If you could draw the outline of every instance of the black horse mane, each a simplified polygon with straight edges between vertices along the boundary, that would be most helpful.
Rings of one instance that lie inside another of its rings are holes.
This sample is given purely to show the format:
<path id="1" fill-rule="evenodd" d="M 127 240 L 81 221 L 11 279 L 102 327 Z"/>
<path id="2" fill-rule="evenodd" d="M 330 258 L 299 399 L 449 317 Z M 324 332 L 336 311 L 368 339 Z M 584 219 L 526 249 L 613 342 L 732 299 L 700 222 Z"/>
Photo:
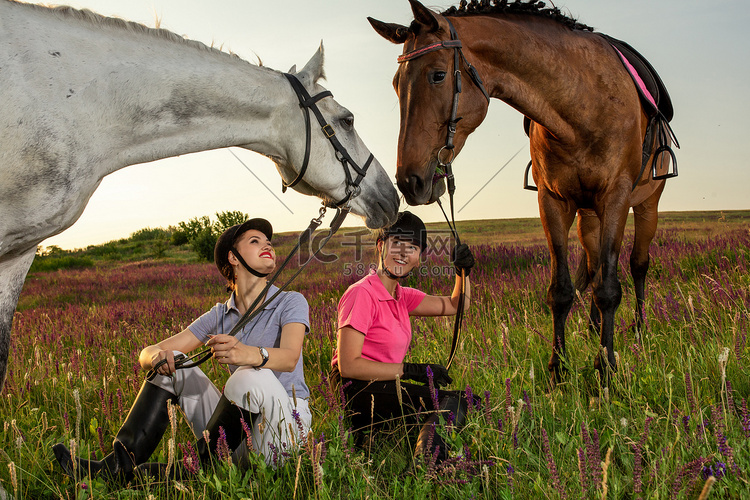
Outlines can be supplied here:
<path id="1" fill-rule="evenodd" d="M 506 14 L 523 14 L 539 16 L 551 19 L 571 29 L 580 30 L 593 31 L 594 28 L 578 22 L 577 20 L 565 14 L 553 4 L 552 7 L 546 7 L 545 1 L 531 0 L 526 1 L 520 0 L 516 0 L 511 2 L 507 0 L 461 0 L 458 7 L 454 6 L 441 13 L 444 16 L 452 16 L 457 17 L 497 13 Z"/>

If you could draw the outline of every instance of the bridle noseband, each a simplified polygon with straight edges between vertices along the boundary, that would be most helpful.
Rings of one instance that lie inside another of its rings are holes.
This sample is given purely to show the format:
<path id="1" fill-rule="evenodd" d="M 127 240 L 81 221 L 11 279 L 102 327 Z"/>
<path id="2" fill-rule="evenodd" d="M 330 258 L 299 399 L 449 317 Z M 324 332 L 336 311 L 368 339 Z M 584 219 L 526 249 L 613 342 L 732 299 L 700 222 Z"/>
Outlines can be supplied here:
<path id="1" fill-rule="evenodd" d="M 438 166 L 444 170 L 433 178 L 433 183 L 442 177 L 446 177 L 450 204 L 451 220 L 446 214 L 439 199 L 437 200 L 457 244 L 460 244 L 460 239 L 455 226 L 454 205 L 455 181 L 452 169 L 452 164 L 455 154 L 453 140 L 456 133 L 457 122 L 462 118 L 457 116 L 459 98 L 462 91 L 462 82 L 460 64 L 462 59 L 470 77 L 481 91 L 489 103 L 490 98 L 477 71 L 468 61 L 462 51 L 462 45 L 450 20 L 446 18 L 451 39 L 438 42 L 406 53 L 398 57 L 397 62 L 401 64 L 431 52 L 446 49 L 454 49 L 454 92 L 453 96 L 451 114 L 447 123 L 447 132 L 446 143 L 438 152 L 437 156 Z M 445 368 L 449 369 L 456 354 L 463 315 L 465 296 L 465 276 L 463 276 L 462 289 L 459 298 L 451 348 Z M 451 153 L 445 162 L 440 158 L 444 150 Z"/>
<path id="2" fill-rule="evenodd" d="M 323 133 L 331 143 L 336 152 L 336 157 L 342 164 L 346 178 L 346 194 L 344 198 L 338 201 L 333 201 L 332 205 L 337 208 L 344 206 L 360 193 L 361 189 L 360 185 L 374 157 L 371 152 L 363 167 L 359 167 L 336 136 L 336 132 L 323 116 L 316 103 L 326 97 L 332 97 L 332 93 L 326 90 L 311 97 L 300 81 L 295 75 L 284 73 L 291 85 L 300 103 L 300 107 L 305 111 L 306 137 L 305 153 L 303 163 L 297 175 L 291 182 L 287 183 L 282 179 L 282 191 L 294 186 L 302 180 L 308 166 L 311 146 L 310 109 L 312 111 L 320 125 Z M 348 167 L 350 167 L 356 172 L 357 177 L 353 179 Z"/>

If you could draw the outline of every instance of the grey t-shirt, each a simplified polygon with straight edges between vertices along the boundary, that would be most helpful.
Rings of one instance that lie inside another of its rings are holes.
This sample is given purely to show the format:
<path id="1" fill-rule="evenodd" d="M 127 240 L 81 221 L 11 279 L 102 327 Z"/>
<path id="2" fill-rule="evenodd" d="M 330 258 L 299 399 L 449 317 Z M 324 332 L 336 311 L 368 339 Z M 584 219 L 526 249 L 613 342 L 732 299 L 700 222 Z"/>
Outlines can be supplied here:
<path id="1" fill-rule="evenodd" d="M 281 332 L 283 326 L 289 323 L 300 323 L 305 325 L 305 334 L 309 333 L 309 307 L 305 297 L 298 292 L 283 291 L 236 335 L 240 342 L 247 345 L 270 348 L 278 348 L 280 344 Z M 235 305 L 235 296 L 234 291 L 226 303 L 218 303 L 187 327 L 203 344 L 209 340 L 209 335 L 228 334 L 242 316 Z M 293 372 L 273 372 L 291 397 L 293 393 L 292 386 L 297 398 L 308 398 L 310 394 L 304 379 L 302 353 Z M 278 287 L 271 285 L 267 297 L 271 296 L 277 291 Z M 227 365 L 232 373 L 239 367 L 234 365 Z"/>

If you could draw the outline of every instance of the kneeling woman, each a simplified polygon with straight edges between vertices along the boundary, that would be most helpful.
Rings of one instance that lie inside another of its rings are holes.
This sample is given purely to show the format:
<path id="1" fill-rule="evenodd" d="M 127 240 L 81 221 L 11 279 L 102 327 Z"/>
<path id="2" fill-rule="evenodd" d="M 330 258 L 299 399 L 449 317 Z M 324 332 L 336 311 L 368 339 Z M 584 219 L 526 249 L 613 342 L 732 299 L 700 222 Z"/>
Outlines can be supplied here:
<path id="1" fill-rule="evenodd" d="M 155 377 L 145 382 L 113 443 L 113 452 L 100 461 L 75 459 L 82 472 L 94 475 L 101 473 L 114 478 L 129 479 L 138 465 L 147 462 L 159 443 L 169 423 L 167 405 L 169 401 L 180 406 L 198 440 L 196 448 L 204 465 L 215 451 L 222 427 L 228 447 L 237 457 L 246 452 L 245 425 L 252 428 L 252 445 L 270 464 L 274 448 L 280 452 L 300 440 L 290 435 L 291 429 L 308 431 L 312 422 L 308 404 L 309 391 L 304 379 L 302 353 L 304 337 L 309 330 L 309 310 L 305 298 L 297 292 L 282 292 L 235 336 L 227 335 L 263 290 L 267 282 L 265 277 L 275 269 L 275 253 L 271 241 L 273 234 L 271 224 L 264 219 L 255 218 L 227 229 L 218 239 L 215 249 L 215 263 L 232 292 L 227 302 L 217 304 L 178 334 L 143 349 L 139 357 L 140 364 L 145 371 L 157 367 Z M 175 369 L 175 356 L 195 350 L 205 345 L 211 347 L 215 361 L 228 366 L 231 373 L 222 394 L 199 368 Z M 52 449 L 66 474 L 75 473 L 73 459 L 66 446 L 59 444 Z M 266 295 L 270 297 L 279 289 L 272 285 Z"/>
<path id="2" fill-rule="evenodd" d="M 454 250 L 454 262 L 458 271 L 452 296 L 430 296 L 419 290 L 399 285 L 399 279 L 408 275 L 418 264 L 427 244 L 426 228 L 421 220 L 409 212 L 402 212 L 393 226 L 380 232 L 377 238 L 379 265 L 377 270 L 349 287 L 340 300 L 338 308 L 338 344 L 332 360 L 334 379 L 340 376 L 347 402 L 347 413 L 355 430 L 363 430 L 374 424 L 405 418 L 414 423 L 419 413 L 430 412 L 417 441 L 416 455 L 437 453 L 436 457 L 439 462 L 447 457 L 446 446 L 438 434 L 434 433 L 434 427 L 439 418 L 431 403 L 432 397 L 428 386 L 401 382 L 402 396 L 397 395 L 396 377 L 427 384 L 431 375 L 436 388 L 453 382 L 444 366 L 436 364 L 408 363 L 404 361 L 412 340 L 410 316 L 447 316 L 456 314 L 462 285 L 461 270 L 468 274 L 475 261 L 467 245 L 459 245 Z M 439 408 L 446 418 L 452 413 L 455 425 L 463 425 L 467 406 L 462 392 L 440 390 L 439 395 Z M 467 308 L 470 292 L 467 277 L 465 288 Z"/>

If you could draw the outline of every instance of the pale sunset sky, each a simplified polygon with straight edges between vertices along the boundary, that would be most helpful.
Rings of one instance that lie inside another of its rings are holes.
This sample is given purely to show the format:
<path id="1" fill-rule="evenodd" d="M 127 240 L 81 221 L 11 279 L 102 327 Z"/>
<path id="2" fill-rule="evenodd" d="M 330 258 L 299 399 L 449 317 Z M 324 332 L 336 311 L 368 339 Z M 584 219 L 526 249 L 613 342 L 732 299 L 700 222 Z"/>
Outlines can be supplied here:
<path id="1" fill-rule="evenodd" d="M 680 177 L 669 181 L 659 207 L 663 211 L 750 209 L 750 171 L 744 149 L 750 137 L 750 101 L 748 94 L 750 47 L 746 34 L 750 18 L 750 3 L 745 0 L 696 1 L 692 0 L 561 0 L 555 4 L 587 25 L 631 44 L 652 62 L 669 90 L 676 111 L 672 126 L 683 148 L 677 151 Z M 265 1 L 247 0 L 74 0 L 68 5 L 153 26 L 158 17 L 162 28 L 233 52 L 247 60 L 285 71 L 293 65 L 304 66 L 323 40 L 325 48 L 327 81 L 321 83 L 334 93 L 336 100 L 355 114 L 357 131 L 390 175 L 394 176 L 399 119 L 398 101 L 391 82 L 402 47 L 388 43 L 373 31 L 365 17 L 408 25 L 413 18 L 407 0 L 332 0 L 312 3 L 308 0 Z M 64 232 L 41 243 L 71 249 L 122 238 L 143 227 L 166 227 L 194 217 L 236 209 L 272 221 L 277 231 L 301 230 L 317 212 L 319 201 L 290 190 L 281 195 L 280 180 L 273 164 L 263 156 L 238 148 L 231 149 L 283 201 L 283 205 L 225 149 L 199 153 L 125 168 L 105 178 L 77 223 Z M 522 189 L 523 171 L 529 159 L 528 141 L 522 130 L 522 115 L 494 98 L 487 117 L 454 163 L 458 188 L 456 199 L 458 220 L 527 217 L 539 217 L 535 194 Z M 427 221 L 443 220 L 438 207 L 430 206 L 410 209 Z M 246 199 L 226 195 L 226 178 L 248 190 Z M 458 2 L 428 2 L 424 4 L 440 11 Z M 521 151 L 500 173 L 500 169 L 517 151 Z M 348 224 L 363 225 L 358 218 Z"/>

